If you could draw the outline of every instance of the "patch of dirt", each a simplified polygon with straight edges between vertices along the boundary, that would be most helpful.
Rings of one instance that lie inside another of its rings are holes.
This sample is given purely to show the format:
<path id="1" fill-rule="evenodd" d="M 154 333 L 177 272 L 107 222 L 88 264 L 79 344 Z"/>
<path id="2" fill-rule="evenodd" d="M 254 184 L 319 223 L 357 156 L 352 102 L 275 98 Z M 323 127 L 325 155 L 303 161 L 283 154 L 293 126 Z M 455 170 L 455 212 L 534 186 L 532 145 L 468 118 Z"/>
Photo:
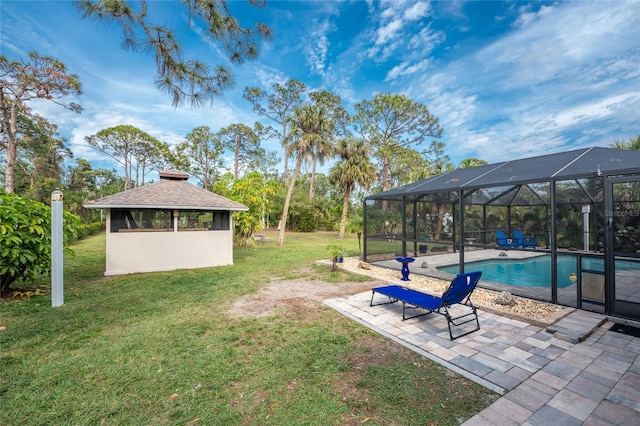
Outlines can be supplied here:
<path id="1" fill-rule="evenodd" d="M 295 310 L 306 308 L 310 310 L 316 310 L 324 300 L 338 297 L 351 295 L 370 290 L 375 285 L 373 281 L 364 283 L 358 282 L 329 283 L 318 279 L 301 278 L 289 280 L 272 280 L 268 286 L 262 288 L 257 294 L 246 296 L 237 300 L 228 311 L 235 316 L 252 316 L 261 317 L 273 315 L 280 311 Z"/>

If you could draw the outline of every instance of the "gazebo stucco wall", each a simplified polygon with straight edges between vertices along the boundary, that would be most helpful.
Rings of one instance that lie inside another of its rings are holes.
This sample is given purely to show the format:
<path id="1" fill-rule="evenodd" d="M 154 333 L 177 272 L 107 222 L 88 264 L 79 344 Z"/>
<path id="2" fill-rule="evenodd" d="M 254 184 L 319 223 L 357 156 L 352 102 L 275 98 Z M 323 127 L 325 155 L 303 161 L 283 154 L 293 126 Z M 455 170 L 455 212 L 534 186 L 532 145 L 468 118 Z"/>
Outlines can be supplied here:
<path id="1" fill-rule="evenodd" d="M 245 206 L 188 183 L 188 175 L 174 171 L 160 173 L 161 181 L 99 199 L 85 204 L 86 208 L 106 209 L 106 263 L 105 276 L 113 275 L 211 267 L 233 264 L 233 221 L 231 212 L 249 210 Z"/>
<path id="2" fill-rule="evenodd" d="M 189 269 L 229 265 L 233 264 L 233 226 L 229 230 L 180 232 L 176 231 L 166 232 L 135 232 L 121 233 L 107 232 L 106 245 L 106 276 L 123 274 L 184 269 Z M 107 212 L 107 230 L 110 230 L 110 219 L 111 215 Z"/>

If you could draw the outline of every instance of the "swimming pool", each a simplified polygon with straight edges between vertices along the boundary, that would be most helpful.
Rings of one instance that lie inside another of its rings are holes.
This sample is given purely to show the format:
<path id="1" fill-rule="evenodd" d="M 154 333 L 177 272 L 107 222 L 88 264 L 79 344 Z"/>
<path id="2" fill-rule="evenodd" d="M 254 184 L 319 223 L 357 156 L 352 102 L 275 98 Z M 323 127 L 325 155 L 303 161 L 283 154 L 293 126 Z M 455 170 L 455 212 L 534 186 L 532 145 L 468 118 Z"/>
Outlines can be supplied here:
<path id="1" fill-rule="evenodd" d="M 482 271 L 482 280 L 520 287 L 550 287 L 551 279 L 551 255 L 542 255 L 524 259 L 493 259 L 465 263 L 465 271 L 473 271 L 478 270 Z M 558 281 L 558 288 L 564 288 L 570 286 L 572 282 L 569 277 L 573 273 L 577 273 L 577 260 L 576 256 L 558 255 L 557 259 Z M 598 271 L 604 271 L 604 260 L 600 258 L 582 258 L 583 269 Z M 640 262 L 634 261 L 616 260 L 616 270 L 640 270 Z M 454 274 L 459 273 L 459 266 L 457 264 L 439 267 L 438 270 Z"/>

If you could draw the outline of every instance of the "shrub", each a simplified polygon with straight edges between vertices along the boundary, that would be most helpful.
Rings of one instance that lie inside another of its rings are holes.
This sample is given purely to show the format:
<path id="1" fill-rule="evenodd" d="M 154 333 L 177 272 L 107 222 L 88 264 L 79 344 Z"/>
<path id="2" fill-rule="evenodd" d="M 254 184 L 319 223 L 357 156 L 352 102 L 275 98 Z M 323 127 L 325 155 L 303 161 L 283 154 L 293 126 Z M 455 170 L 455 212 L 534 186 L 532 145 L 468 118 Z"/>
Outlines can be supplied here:
<path id="1" fill-rule="evenodd" d="M 327 250 L 329 253 L 331 257 L 332 261 L 332 270 L 335 271 L 336 269 L 336 263 L 340 260 L 338 259 L 343 257 L 345 252 L 345 248 L 342 245 L 338 244 L 331 244 L 327 246 Z"/>
<path id="2" fill-rule="evenodd" d="M 103 222 L 93 222 L 88 224 L 82 224 L 78 234 L 78 238 L 81 239 L 90 236 L 95 235 L 101 232 L 103 227 Z"/>
<path id="3" fill-rule="evenodd" d="M 17 281 L 27 281 L 50 271 L 51 263 L 51 208 L 42 203 L 10 193 L 0 189 L 0 294 L 6 294 L 13 283 Z M 64 216 L 64 236 L 65 242 L 76 237 L 80 226 L 79 218 L 65 211 Z M 67 247 L 67 252 L 71 252 Z"/>
<path id="4" fill-rule="evenodd" d="M 291 225 L 292 229 L 296 232 L 312 232 L 317 230 L 317 222 L 314 209 L 310 207 L 308 208 L 304 208 L 292 215 Z"/>

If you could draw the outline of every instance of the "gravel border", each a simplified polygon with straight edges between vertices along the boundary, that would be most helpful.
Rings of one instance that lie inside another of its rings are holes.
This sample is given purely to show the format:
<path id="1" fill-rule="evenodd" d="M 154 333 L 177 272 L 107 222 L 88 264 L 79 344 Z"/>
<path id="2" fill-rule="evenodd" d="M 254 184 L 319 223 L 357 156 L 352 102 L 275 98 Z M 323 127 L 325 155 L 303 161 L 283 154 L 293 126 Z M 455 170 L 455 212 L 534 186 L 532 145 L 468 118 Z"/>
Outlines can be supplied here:
<path id="1" fill-rule="evenodd" d="M 472 296 L 472 302 L 480 309 L 496 314 L 519 320 L 542 327 L 546 327 L 553 324 L 576 309 L 525 298 L 518 296 L 512 296 L 516 303 L 512 306 L 497 304 L 495 301 L 500 292 L 480 288 L 476 288 Z M 350 272 L 369 276 L 384 281 L 398 283 L 402 275 L 400 271 L 377 266 L 361 261 L 356 257 L 351 257 L 336 265 L 340 268 Z M 403 286 L 409 287 L 439 296 L 448 288 L 449 282 L 444 280 L 413 274 L 410 282 L 403 282 Z M 331 263 L 327 261 L 321 263 Z"/>

